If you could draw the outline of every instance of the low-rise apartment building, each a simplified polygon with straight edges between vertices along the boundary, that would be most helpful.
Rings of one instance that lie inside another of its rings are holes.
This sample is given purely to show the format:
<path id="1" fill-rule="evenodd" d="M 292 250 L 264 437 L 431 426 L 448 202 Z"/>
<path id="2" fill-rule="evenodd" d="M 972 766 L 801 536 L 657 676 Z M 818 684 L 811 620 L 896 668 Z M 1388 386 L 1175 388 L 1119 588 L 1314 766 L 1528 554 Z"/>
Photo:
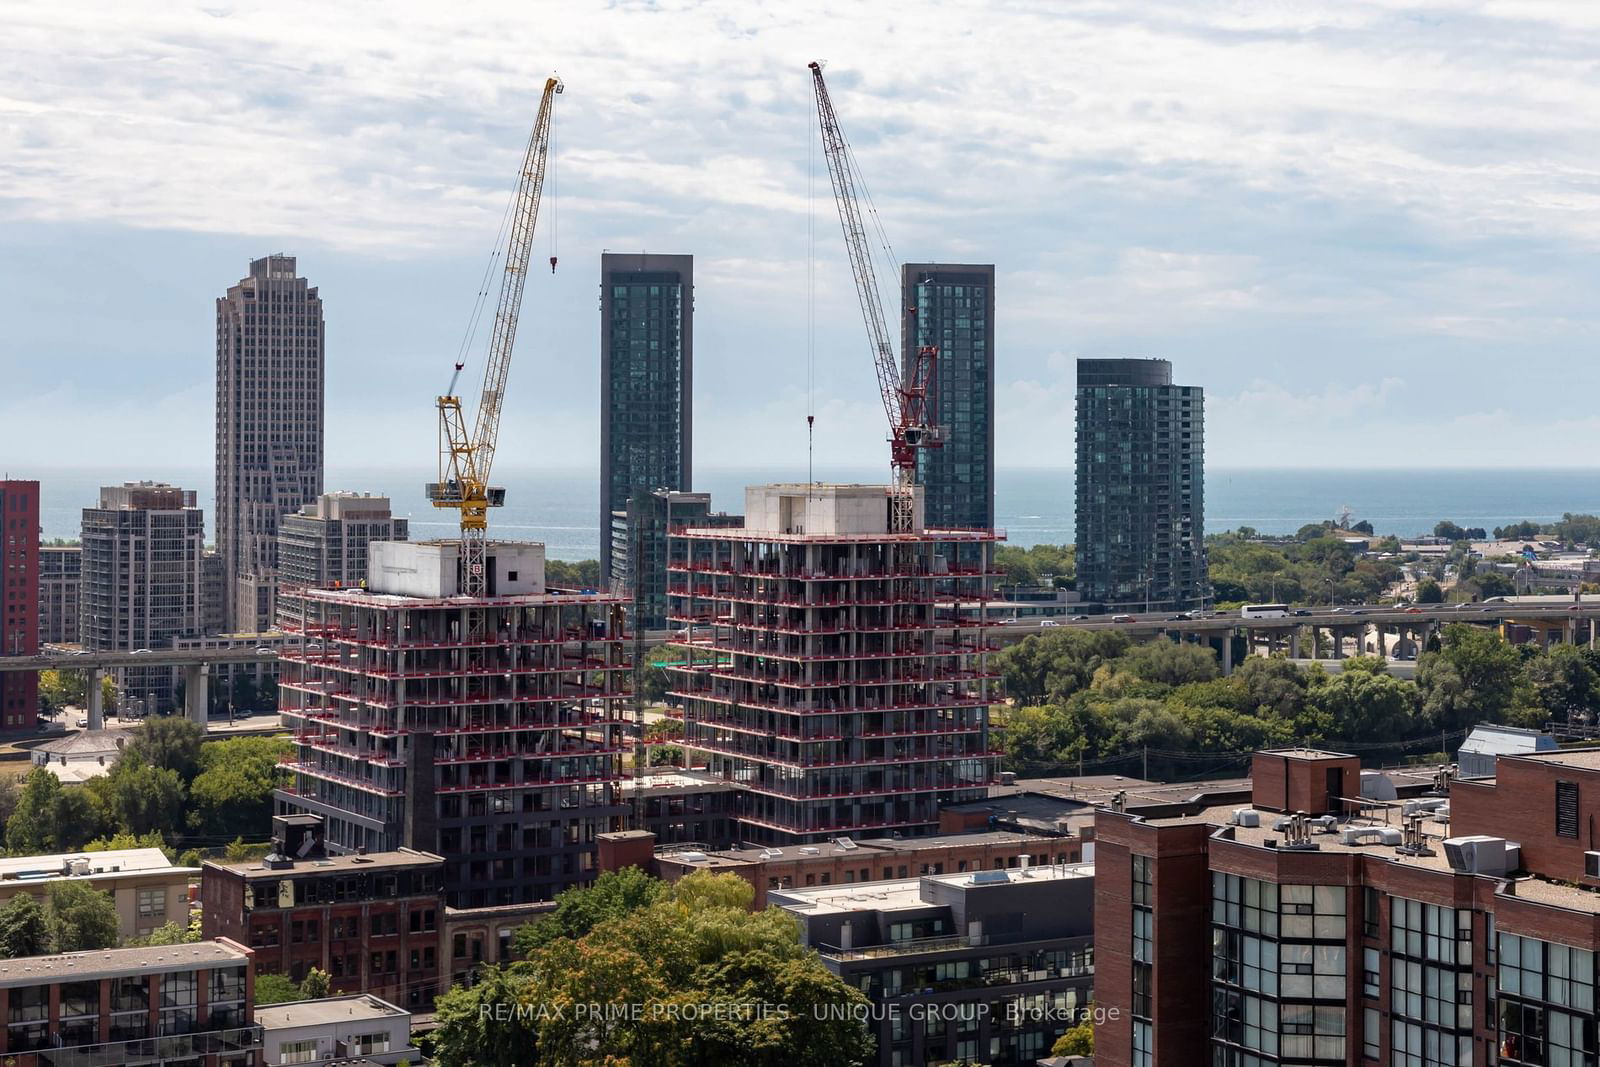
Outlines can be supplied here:
<path id="1" fill-rule="evenodd" d="M 84 882 L 112 897 L 116 909 L 122 938 L 145 936 L 171 921 L 185 926 L 189 921 L 188 887 L 200 874 L 199 868 L 174 865 L 158 847 L 36 856 L 0 858 L 0 909 L 22 894 L 31 894 L 42 903 L 52 885 L 67 882 Z"/>
<path id="2" fill-rule="evenodd" d="M 384 1065 L 422 1062 L 421 1054 L 411 1039 L 412 1013 L 375 996 L 362 994 L 268 1005 L 257 1010 L 256 1019 L 261 1028 L 264 1060 L 267 1067 L 292 1064 L 319 1067 L 355 1061 Z"/>
<path id="3" fill-rule="evenodd" d="M 1091 1000 L 1094 970 L 1094 866 L 1085 864 L 1036 866 L 1029 862 L 1017 868 L 772 892 L 768 900 L 800 920 L 804 942 L 817 950 L 827 968 L 870 997 L 878 1067 L 950 1062 L 1029 1065 L 1048 1053 L 1056 1038 L 1077 1021 Z"/>
<path id="4" fill-rule="evenodd" d="M 155 1067 L 255 1067 L 260 1062 L 261 1032 L 253 1017 L 254 971 L 251 951 L 227 938 L 191 944 L 103 950 L 0 960 L 0 1014 L 7 1022 L 0 1030 L 0 1061 L 11 1067 L 105 1067 L 127 1064 Z"/>

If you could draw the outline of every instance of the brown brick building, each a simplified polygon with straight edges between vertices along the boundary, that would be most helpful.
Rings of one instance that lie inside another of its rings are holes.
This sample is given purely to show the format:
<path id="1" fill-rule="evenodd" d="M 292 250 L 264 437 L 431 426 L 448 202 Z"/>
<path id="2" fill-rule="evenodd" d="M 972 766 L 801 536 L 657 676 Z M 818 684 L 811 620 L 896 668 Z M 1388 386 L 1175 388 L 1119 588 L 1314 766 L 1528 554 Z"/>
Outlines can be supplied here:
<path id="1" fill-rule="evenodd" d="M 1095 1062 L 1103 1067 L 1321 1065 L 1575 1065 L 1596 1063 L 1596 953 L 1600 948 L 1600 852 L 1594 822 L 1600 807 L 1600 749 L 1500 757 L 1494 779 L 1452 782 L 1442 776 L 1435 795 L 1384 801 L 1363 794 L 1357 757 L 1295 749 L 1256 754 L 1253 805 L 1152 815 L 1102 808 L 1096 819 L 1096 1000 L 1104 1019 L 1097 1025 Z"/>
<path id="2" fill-rule="evenodd" d="M 329 974 L 331 995 L 367 992 L 408 1008 L 429 1006 L 441 985 L 441 932 L 444 916 L 443 857 L 405 849 L 386 853 L 327 856 L 315 843 L 298 859 L 292 830 L 286 841 L 284 823 L 305 817 L 279 817 L 274 821 L 283 853 L 260 861 L 236 863 L 205 862 L 202 870 L 203 930 L 206 937 L 224 936 L 252 947 L 259 974 L 282 974 L 299 983 L 313 966 Z"/>

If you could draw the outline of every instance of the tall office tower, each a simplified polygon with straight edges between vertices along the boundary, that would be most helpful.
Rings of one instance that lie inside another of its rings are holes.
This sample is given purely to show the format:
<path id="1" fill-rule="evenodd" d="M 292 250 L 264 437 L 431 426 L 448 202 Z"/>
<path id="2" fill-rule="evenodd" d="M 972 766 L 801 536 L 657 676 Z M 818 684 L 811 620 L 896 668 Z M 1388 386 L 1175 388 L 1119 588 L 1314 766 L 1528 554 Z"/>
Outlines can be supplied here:
<path id="1" fill-rule="evenodd" d="M 626 744 L 629 667 L 622 598 L 603 594 L 547 594 L 543 544 L 489 542 L 486 597 L 458 596 L 459 541 L 372 542 L 367 589 L 313 589 L 302 593 L 307 617 L 280 656 L 280 713 L 296 735 L 290 783 L 275 794 L 279 813 L 323 816 L 329 850 L 342 853 L 413 848 L 444 856 L 446 901 L 453 908 L 499 906 L 549 900 L 561 889 L 595 878 L 598 834 L 618 829 L 627 810 L 620 797 L 620 755 Z"/>
<path id="2" fill-rule="evenodd" d="M 1170 362 L 1158 359 L 1082 359 L 1077 362 L 1076 419 L 1076 586 L 1084 599 L 1113 611 L 1171 611 L 1205 607 L 1210 599 L 1203 526 L 1204 474 L 1203 389 L 1172 384 Z"/>
<path id="3" fill-rule="evenodd" d="M 902 324 L 902 371 L 908 376 L 918 350 L 925 345 L 938 347 L 930 396 L 931 417 L 944 436 L 941 447 L 918 449 L 918 481 L 925 487 L 926 521 L 929 528 L 994 528 L 994 266 L 990 264 L 921 264 L 903 264 L 903 290 L 908 306 Z"/>
<path id="4" fill-rule="evenodd" d="M 76 643 L 79 639 L 79 596 L 82 552 L 80 545 L 41 545 L 39 551 L 39 642 L 44 643 Z"/>
<path id="5" fill-rule="evenodd" d="M 368 575 L 368 545 L 374 541 L 407 541 L 409 519 L 392 516 L 389 498 L 344 491 L 323 494 L 296 513 L 281 518 L 278 531 L 278 580 L 277 619 L 279 626 L 300 622 L 303 610 L 297 591 L 308 588 L 362 587 Z"/>
<path id="6" fill-rule="evenodd" d="M 173 638 L 198 636 L 203 626 L 202 583 L 203 513 L 196 505 L 196 492 L 163 483 L 141 482 L 101 488 L 99 506 L 82 510 L 82 568 L 80 592 L 80 639 L 86 648 L 100 652 L 170 649 Z M 124 668 L 119 683 L 125 704 L 137 712 L 165 712 L 175 706 L 175 668 Z"/>
<path id="7" fill-rule="evenodd" d="M 614 591 L 623 593 L 638 604 L 637 625 L 647 630 L 658 630 L 668 626 L 667 557 L 670 530 L 681 527 L 736 527 L 742 525 L 742 516 L 710 512 L 710 493 L 657 490 L 635 493 L 624 510 L 612 512 L 612 543 L 611 554 Z M 635 554 L 641 588 L 635 593 Z"/>
<path id="8" fill-rule="evenodd" d="M 636 491 L 691 488 L 693 305 L 693 256 L 604 253 L 601 266 L 601 472 L 600 573 L 603 582 L 612 583 L 612 512 L 624 509 Z"/>
<path id="9" fill-rule="evenodd" d="M 296 258 L 279 254 L 252 261 L 249 274 L 217 301 L 216 426 L 216 543 L 222 557 L 227 623 L 237 633 L 267 630 L 273 621 L 277 525 L 281 516 L 298 510 L 322 492 L 324 452 L 324 359 L 323 308 L 317 290 L 296 274 Z"/>
<path id="10" fill-rule="evenodd" d="M 803 843 L 838 835 L 936 832 L 942 805 L 984 797 L 999 773 L 1000 740 L 990 727 L 987 709 L 999 698 L 998 672 L 987 656 L 998 649 L 981 622 L 994 579 L 992 531 L 929 530 L 923 526 L 920 490 L 913 533 L 889 534 L 887 486 L 798 484 L 749 487 L 743 529 L 688 529 L 672 536 L 669 565 L 672 620 L 690 629 L 691 662 L 672 669 L 676 692 L 684 701 L 684 747 L 712 773 L 745 786 L 736 820 L 743 840 L 770 844 Z"/>
<path id="11" fill-rule="evenodd" d="M 33 655 L 39 650 L 39 485 L 38 481 L 0 480 L 0 571 L 5 580 L 0 592 L 0 655 Z M 0 726 L 9 729 L 34 725 L 38 709 L 37 673 L 33 672 L 0 672 Z"/>

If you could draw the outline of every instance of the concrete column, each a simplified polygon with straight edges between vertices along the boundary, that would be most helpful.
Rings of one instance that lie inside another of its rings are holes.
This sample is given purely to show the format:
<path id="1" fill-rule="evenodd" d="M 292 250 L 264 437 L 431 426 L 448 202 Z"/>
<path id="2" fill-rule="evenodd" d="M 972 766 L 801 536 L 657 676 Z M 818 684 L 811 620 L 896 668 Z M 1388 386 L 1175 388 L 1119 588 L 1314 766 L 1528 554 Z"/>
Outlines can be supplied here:
<path id="1" fill-rule="evenodd" d="M 1381 622 L 1374 624 L 1374 628 L 1376 640 L 1376 652 L 1379 658 L 1387 658 L 1386 639 L 1386 634 L 1384 626 Z"/>
<path id="2" fill-rule="evenodd" d="M 208 688 L 209 664 L 199 663 L 184 666 L 186 716 L 205 731 L 208 720 Z"/>
<path id="3" fill-rule="evenodd" d="M 103 694 L 103 682 L 104 672 L 100 667 L 88 669 L 87 696 L 89 730 L 99 730 L 104 728 Z"/>
<path id="4" fill-rule="evenodd" d="M 1290 632 L 1289 641 L 1289 658 L 1296 660 L 1301 659 L 1301 643 L 1299 629 L 1297 628 Z"/>
<path id="5" fill-rule="evenodd" d="M 1223 635 L 1221 651 L 1222 671 L 1224 675 L 1231 675 L 1234 669 L 1233 658 L 1232 632 L 1225 631 Z"/>
<path id="6" fill-rule="evenodd" d="M 1344 642 L 1348 634 L 1348 627 L 1330 627 L 1330 631 L 1333 641 L 1333 650 L 1332 659 L 1339 660 L 1345 658 L 1344 649 Z"/>
<path id="7" fill-rule="evenodd" d="M 1577 625 L 1578 621 L 1576 617 L 1569 617 L 1566 621 L 1566 635 L 1565 639 L 1567 644 L 1572 645 L 1577 645 Z"/>

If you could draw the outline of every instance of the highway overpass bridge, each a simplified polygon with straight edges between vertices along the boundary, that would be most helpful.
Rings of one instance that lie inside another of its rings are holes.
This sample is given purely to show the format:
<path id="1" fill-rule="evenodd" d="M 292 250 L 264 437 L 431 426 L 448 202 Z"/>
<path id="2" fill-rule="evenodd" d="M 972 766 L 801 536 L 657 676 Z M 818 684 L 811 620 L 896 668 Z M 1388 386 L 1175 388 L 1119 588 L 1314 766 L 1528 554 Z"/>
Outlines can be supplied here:
<path id="1" fill-rule="evenodd" d="M 1380 605 L 1298 609 L 1283 617 L 1241 617 L 1237 611 L 1196 614 L 1153 613 L 1003 622 L 991 630 L 1002 643 L 1013 643 L 1031 635 L 1069 630 L 1112 630 L 1147 639 L 1160 635 L 1209 645 L 1217 651 L 1226 674 L 1236 666 L 1235 635 L 1245 638 L 1245 655 L 1282 652 L 1294 661 L 1339 660 L 1351 654 L 1381 654 L 1387 658 L 1412 659 L 1444 624 L 1457 622 L 1503 627 L 1507 624 L 1528 627 L 1542 644 L 1561 643 L 1596 645 L 1600 632 L 1600 599 L 1582 601 L 1533 604 L 1504 602 L 1464 605 L 1433 605 L 1402 608 Z M 256 646 L 235 640 L 223 646 L 129 651 L 56 650 L 29 656 L 0 657 L 0 671 L 79 670 L 90 673 L 88 689 L 90 729 L 103 726 L 99 680 L 106 670 L 135 667 L 172 667 L 184 670 L 186 715 L 202 725 L 206 723 L 208 670 L 212 665 L 273 662 L 277 649 L 267 644 Z M 642 640 L 648 649 L 671 641 L 674 631 L 647 631 Z M 272 634 L 273 643 L 283 643 L 282 635 Z"/>

